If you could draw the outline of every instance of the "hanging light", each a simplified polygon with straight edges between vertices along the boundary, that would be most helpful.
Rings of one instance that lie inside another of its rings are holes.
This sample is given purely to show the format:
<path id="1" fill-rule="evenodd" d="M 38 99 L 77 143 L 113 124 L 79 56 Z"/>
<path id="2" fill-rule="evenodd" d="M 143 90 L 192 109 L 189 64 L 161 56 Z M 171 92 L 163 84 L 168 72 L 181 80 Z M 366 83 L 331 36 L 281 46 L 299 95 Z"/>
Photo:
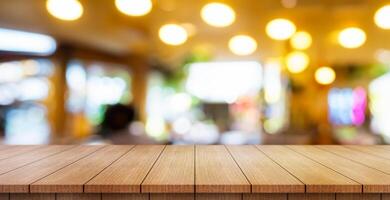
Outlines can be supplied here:
<path id="1" fill-rule="evenodd" d="M 317 69 L 315 73 L 315 79 L 317 82 L 318 83 L 322 85 L 327 85 L 333 83 L 336 77 L 336 73 L 335 72 L 332 68 L 325 66 Z"/>
<path id="2" fill-rule="evenodd" d="M 339 33 L 338 40 L 341 46 L 342 46 L 345 48 L 351 48 L 349 49 L 357 48 L 361 46 L 365 43 L 366 39 L 366 35 L 364 31 L 362 29 L 354 27 L 350 27 L 343 30 Z"/>
<path id="3" fill-rule="evenodd" d="M 201 12 L 201 16 L 204 21 L 208 24 L 212 26 L 219 27 L 226 27 L 232 24 L 235 20 L 235 13 L 233 9 L 229 6 L 225 4 L 219 3 L 209 3 L 202 8 Z"/>
<path id="4" fill-rule="evenodd" d="M 151 0 L 115 0 L 115 4 L 118 10 L 124 14 L 129 16 L 133 16 L 137 17 L 139 16 L 143 16 L 147 14 L 151 11 L 152 7 L 152 3 Z"/>
<path id="5" fill-rule="evenodd" d="M 383 29 L 390 29 L 390 5 L 387 5 L 381 8 L 375 13 L 374 20 L 377 26 Z"/>
<path id="6" fill-rule="evenodd" d="M 288 71 L 292 73 L 299 73 L 303 71 L 308 67 L 309 63 L 309 59 L 308 55 L 303 52 L 297 51 L 296 51 L 288 54 L 286 58 L 286 63 Z"/>
<path id="7" fill-rule="evenodd" d="M 83 8 L 81 4 L 78 0 L 47 0 L 46 5 L 46 7 L 49 13 L 53 16 L 59 19 L 67 21 L 73 21 L 78 19 L 82 16 L 83 12 Z"/>
<path id="8" fill-rule="evenodd" d="M 159 36 L 161 40 L 165 43 L 169 45 L 177 46 L 182 44 L 186 42 L 188 38 L 188 34 L 186 31 L 186 29 L 179 25 L 175 24 L 167 24 L 163 26 L 162 26 L 159 31 Z"/>
<path id="9" fill-rule="evenodd" d="M 302 31 L 295 33 L 292 37 L 290 41 L 291 46 L 295 49 L 300 50 L 304 50 L 310 47 L 312 43 L 312 39 L 311 35 L 308 32 Z"/>
<path id="10" fill-rule="evenodd" d="M 286 19 L 278 18 L 280 19 L 275 19 L 269 22 L 266 27 L 266 32 L 269 37 L 275 40 L 286 40 L 290 38 L 295 32 L 296 31 L 296 27 L 293 22 L 290 21 Z"/>
<path id="11" fill-rule="evenodd" d="M 232 37 L 229 42 L 229 48 L 234 54 L 242 56 L 252 54 L 257 48 L 257 42 L 252 37 L 245 35 L 238 35 L 233 37 Z"/>

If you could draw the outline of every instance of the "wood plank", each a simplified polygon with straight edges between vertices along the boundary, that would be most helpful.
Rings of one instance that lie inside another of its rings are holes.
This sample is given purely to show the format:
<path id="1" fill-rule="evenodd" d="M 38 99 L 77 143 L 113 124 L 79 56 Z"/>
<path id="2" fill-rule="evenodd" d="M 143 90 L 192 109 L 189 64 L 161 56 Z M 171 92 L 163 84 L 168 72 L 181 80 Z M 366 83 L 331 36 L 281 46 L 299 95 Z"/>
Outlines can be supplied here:
<path id="1" fill-rule="evenodd" d="M 252 193 L 305 193 L 305 185 L 276 163 L 269 158 L 263 153 L 253 146 L 235 146 L 227 146 L 228 150 L 229 150 L 233 157 L 248 179 L 252 186 Z"/>
<path id="2" fill-rule="evenodd" d="M 21 145 L 11 146 L 5 145 L 7 146 L 2 146 L 2 148 L 0 151 L 0 160 L 2 160 L 8 158 L 25 153 L 31 151 L 32 151 L 35 149 L 41 148 L 41 146 L 33 145 Z"/>
<path id="3" fill-rule="evenodd" d="M 73 148 L 43 159 L 39 161 L 29 164 L 7 173 L 0 176 L 0 192 L 14 192 L 20 193 L 29 192 L 29 185 L 34 182 L 64 167 L 88 155 L 103 147 L 101 146 L 78 146 Z"/>
<path id="4" fill-rule="evenodd" d="M 287 200 L 287 194 L 276 194 L 267 193 L 263 194 L 243 194 L 243 200 Z"/>
<path id="5" fill-rule="evenodd" d="M 58 153 L 74 147 L 75 146 L 55 145 L 51 145 L 49 146 L 44 146 L 40 148 L 30 151 L 24 153 L 16 156 L 1 160 L 0 161 L 0 174 L 3 174 L 15 169 L 42 159 L 56 154 Z"/>
<path id="6" fill-rule="evenodd" d="M 327 193 L 321 194 L 311 194 L 305 193 L 307 194 L 288 194 L 288 200 L 334 200 L 336 199 L 335 194 L 325 194 Z"/>
<path id="7" fill-rule="evenodd" d="M 126 194 L 108 193 L 103 193 L 102 196 L 102 200 L 149 200 L 149 194 Z"/>
<path id="8" fill-rule="evenodd" d="M 0 200 L 9 200 L 9 196 L 11 196 L 7 193 L 8 194 L 0 194 Z"/>
<path id="9" fill-rule="evenodd" d="M 195 175 L 194 173 L 195 167 L 194 165 L 195 161 L 194 154 L 195 156 L 194 145 L 189 145 L 187 146 L 167 146 L 162 153 L 160 157 L 155 164 L 147 176 L 142 184 L 142 193 L 193 193 L 195 180 L 194 179 Z"/>
<path id="10" fill-rule="evenodd" d="M 288 148 L 283 146 L 278 146 L 269 145 L 265 146 L 257 146 L 259 149 L 284 168 L 296 177 L 306 185 L 306 192 L 313 193 L 358 193 L 362 191 L 362 186 L 358 183 L 306 157 Z"/>
<path id="11" fill-rule="evenodd" d="M 390 200 L 390 194 L 381 194 L 381 200 Z"/>
<path id="12" fill-rule="evenodd" d="M 37 193 L 79 193 L 83 192 L 83 185 L 99 173 L 113 162 L 130 150 L 134 146 L 125 146 L 111 145 L 99 150 L 76 162 L 30 185 L 30 192 Z"/>
<path id="13" fill-rule="evenodd" d="M 21 194 L 15 193 L 17 194 L 10 194 L 10 200 L 55 200 L 55 194 Z"/>
<path id="14" fill-rule="evenodd" d="M 288 146 L 293 150 L 314 160 L 354 180 L 359 183 L 363 184 L 363 192 L 375 192 L 379 193 L 384 192 L 390 192 L 390 175 L 384 173 L 377 170 L 358 163 L 352 161 L 341 157 L 332 153 L 328 152 L 313 146 Z"/>
<path id="15" fill-rule="evenodd" d="M 164 148 L 164 145 L 140 145 L 137 146 L 127 153 L 116 162 L 108 167 L 97 176 L 95 177 L 84 186 L 84 191 L 87 192 L 114 193 L 112 192 L 125 193 L 141 193 L 141 184 L 142 182 Z"/>
<path id="16" fill-rule="evenodd" d="M 242 200 L 242 194 L 226 194 L 222 193 L 214 194 L 201 194 L 197 193 L 196 196 L 196 200 Z"/>
<path id="17" fill-rule="evenodd" d="M 196 178 L 196 193 L 247 193 L 251 192 L 251 186 L 241 170 L 237 165 L 227 150 L 225 146 L 219 145 L 197 145 L 195 149 L 196 149 Z"/>
<path id="18" fill-rule="evenodd" d="M 163 194 L 164 193 L 159 194 L 155 193 L 151 193 L 153 194 L 150 194 L 150 200 L 193 200 L 195 199 L 194 194 L 188 194 L 180 193 L 172 194 L 167 193 Z"/>
<path id="19" fill-rule="evenodd" d="M 61 194 L 56 194 L 56 200 L 101 200 L 101 194 L 96 194 L 78 193 L 59 193 Z"/>
<path id="20" fill-rule="evenodd" d="M 344 147 L 349 148 L 354 150 L 363 152 L 376 156 L 381 157 L 386 159 L 390 159 L 390 151 L 376 145 L 370 146 L 364 145 L 366 146 L 352 145 L 344 146 Z"/>
<path id="21" fill-rule="evenodd" d="M 331 152 L 342 157 L 359 163 L 370 167 L 381 171 L 385 173 L 390 174 L 390 160 L 380 157 L 376 156 L 360 151 L 352 149 L 347 148 L 343 146 L 338 146 L 334 145 L 330 146 L 326 145 L 320 146 L 315 146 L 322 149 L 323 150 Z"/>
<path id="22" fill-rule="evenodd" d="M 339 200 L 381 200 L 381 194 L 336 194 L 336 199 Z"/>

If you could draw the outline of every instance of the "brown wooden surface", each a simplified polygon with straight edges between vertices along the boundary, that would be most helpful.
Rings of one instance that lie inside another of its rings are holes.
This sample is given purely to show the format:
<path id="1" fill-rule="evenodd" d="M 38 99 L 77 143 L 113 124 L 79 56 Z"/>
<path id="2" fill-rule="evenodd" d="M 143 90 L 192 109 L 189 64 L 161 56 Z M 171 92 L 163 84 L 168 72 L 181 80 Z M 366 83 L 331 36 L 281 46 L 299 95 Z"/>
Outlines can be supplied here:
<path id="1" fill-rule="evenodd" d="M 268 199 L 283 200 L 305 199 L 312 200 L 322 199 L 343 200 L 357 199 L 366 200 L 390 200 L 390 148 L 386 146 L 258 146 L 251 145 L 245 146 L 202 145 L 178 146 L 151 145 L 97 146 L 55 146 L 0 146 L 0 168 L 0 200 L 25 199 L 86 199 L 98 199 L 117 200 L 126 199 L 143 200 L 186 199 L 190 200 L 217 199 L 264 200 Z"/>

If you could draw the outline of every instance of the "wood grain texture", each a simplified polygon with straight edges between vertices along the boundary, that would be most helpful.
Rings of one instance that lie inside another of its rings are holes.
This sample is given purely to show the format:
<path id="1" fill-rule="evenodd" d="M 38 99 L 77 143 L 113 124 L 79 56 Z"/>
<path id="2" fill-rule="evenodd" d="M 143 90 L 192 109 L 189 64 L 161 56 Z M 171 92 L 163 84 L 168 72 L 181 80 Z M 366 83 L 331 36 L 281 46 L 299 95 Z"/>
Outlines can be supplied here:
<path id="1" fill-rule="evenodd" d="M 150 200 L 193 200 L 195 199 L 194 194 L 182 194 L 184 193 L 172 194 L 168 193 L 164 194 L 159 194 L 154 193 L 150 194 Z"/>
<path id="2" fill-rule="evenodd" d="M 335 146 L 316 146 L 316 147 L 326 151 L 331 152 L 346 159 L 348 159 L 366 166 L 379 170 L 388 174 L 390 174 L 390 159 L 387 159 L 369 154 L 364 152 L 348 148 L 341 146 L 337 146 L 333 145 Z"/>
<path id="3" fill-rule="evenodd" d="M 83 185 L 123 155 L 130 150 L 134 146 L 127 146 L 114 145 L 110 146 L 107 146 L 74 163 L 44 178 L 30 185 L 30 191 L 34 193 L 79 193 L 83 192 Z"/>
<path id="4" fill-rule="evenodd" d="M 270 157 L 273 160 L 281 165 L 281 166 L 292 174 L 305 184 L 306 184 L 306 192 L 313 193 L 358 193 L 362 191 L 362 186 L 358 183 L 306 157 L 286 147 L 282 146 L 257 146 L 260 150 Z"/>
<path id="5" fill-rule="evenodd" d="M 243 200 L 287 200 L 287 194 L 270 194 L 266 193 L 268 194 L 243 194 Z"/>
<path id="6" fill-rule="evenodd" d="M 336 194 L 336 199 L 339 200 L 381 200 L 381 195 L 379 194 Z"/>
<path id="7" fill-rule="evenodd" d="M 242 195 L 244 194 L 223 194 L 219 193 L 217 194 L 196 194 L 196 200 L 242 200 Z"/>
<path id="8" fill-rule="evenodd" d="M 336 200 L 335 194 L 329 194 L 323 193 L 325 194 L 288 194 L 288 200 Z"/>
<path id="9" fill-rule="evenodd" d="M 80 159 L 88 155 L 101 148 L 103 146 L 79 146 L 54 155 L 32 163 L 24 166 L 0 176 L 0 192 L 16 192 L 18 193 L 29 192 L 29 185 L 34 182 Z"/>
<path id="10" fill-rule="evenodd" d="M 227 146 L 228 149 L 237 163 L 240 167 L 251 184 L 253 193 L 301 193 L 305 192 L 305 188 L 304 184 L 297 179 L 284 169 L 265 155 L 254 146 Z"/>
<path id="11" fill-rule="evenodd" d="M 288 146 L 293 150 L 314 160 L 336 171 L 341 174 L 350 178 L 363 185 L 363 192 L 375 192 L 379 193 L 384 192 L 390 192 L 390 175 L 384 173 L 377 170 L 358 163 L 344 158 L 324 150 L 318 148 L 313 146 Z M 331 147 L 328 147 L 329 150 Z"/>
<path id="12" fill-rule="evenodd" d="M 44 146 L 12 157 L 6 159 L 0 160 L 0 174 L 3 174 L 15 169 L 34 162 L 53 155 L 66 150 L 74 147 L 75 146 L 56 145 L 53 145 L 49 146 Z"/>
<path id="13" fill-rule="evenodd" d="M 216 145 L 212 145 L 204 146 L 200 145 L 196 147 L 196 192 L 199 193 L 247 193 L 251 192 L 251 186 L 241 170 L 230 155 L 226 148 L 224 146 Z"/>
<path id="14" fill-rule="evenodd" d="M 390 159 L 390 151 L 385 149 L 385 148 L 375 145 L 373 146 L 362 146 L 352 145 L 344 146 L 344 147 L 349 148 L 354 150 L 363 152 L 376 156 L 381 157 L 386 159 Z"/>
<path id="15" fill-rule="evenodd" d="M 141 189 L 141 184 L 142 182 L 164 148 L 164 146 L 160 145 L 139 145 L 134 148 L 126 154 L 95 177 L 85 185 L 84 190 L 86 192 L 115 193 L 140 193 Z"/>
<path id="16" fill-rule="evenodd" d="M 381 200 L 390 200 L 390 194 L 381 194 Z"/>
<path id="17" fill-rule="evenodd" d="M 149 194 L 126 194 L 108 193 L 103 193 L 102 196 L 102 200 L 149 200 Z"/>
<path id="18" fill-rule="evenodd" d="M 55 194 L 10 194 L 10 200 L 54 200 L 56 199 Z"/>
<path id="19" fill-rule="evenodd" d="M 3 145 L 5 146 L 1 146 L 0 153 L 0 160 L 2 160 L 8 158 L 25 153 L 31 151 L 32 151 L 35 149 L 41 148 L 43 146 L 29 145 L 19 145 L 13 146 Z"/>
<path id="20" fill-rule="evenodd" d="M 0 194 L 0 200 L 9 200 L 9 196 L 11 196 L 7 193 L 8 194 Z"/>
<path id="21" fill-rule="evenodd" d="M 146 177 L 142 185 L 142 193 L 194 193 L 195 173 L 195 168 L 194 164 L 195 160 L 194 155 L 195 155 L 194 146 L 190 145 L 191 146 L 168 146 L 166 147 L 150 172 Z"/>
<path id="22" fill-rule="evenodd" d="M 101 194 L 92 194 L 80 193 L 82 194 L 76 193 L 63 193 L 61 194 L 56 194 L 56 200 L 101 200 Z"/>

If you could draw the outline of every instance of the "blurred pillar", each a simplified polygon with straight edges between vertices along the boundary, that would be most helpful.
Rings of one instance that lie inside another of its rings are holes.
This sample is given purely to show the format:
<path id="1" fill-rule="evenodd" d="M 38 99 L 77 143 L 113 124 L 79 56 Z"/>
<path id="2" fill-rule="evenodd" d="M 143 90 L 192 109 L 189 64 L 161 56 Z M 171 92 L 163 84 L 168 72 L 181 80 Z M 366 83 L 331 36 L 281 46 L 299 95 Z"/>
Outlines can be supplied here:
<path id="1" fill-rule="evenodd" d="M 133 58 L 130 62 L 131 67 L 132 66 L 133 77 L 132 86 L 133 100 L 133 104 L 135 108 L 138 113 L 139 119 L 140 120 L 144 122 L 146 121 L 146 102 L 147 88 L 148 74 L 150 67 L 146 59 L 139 57 L 135 57 L 137 58 Z"/>

